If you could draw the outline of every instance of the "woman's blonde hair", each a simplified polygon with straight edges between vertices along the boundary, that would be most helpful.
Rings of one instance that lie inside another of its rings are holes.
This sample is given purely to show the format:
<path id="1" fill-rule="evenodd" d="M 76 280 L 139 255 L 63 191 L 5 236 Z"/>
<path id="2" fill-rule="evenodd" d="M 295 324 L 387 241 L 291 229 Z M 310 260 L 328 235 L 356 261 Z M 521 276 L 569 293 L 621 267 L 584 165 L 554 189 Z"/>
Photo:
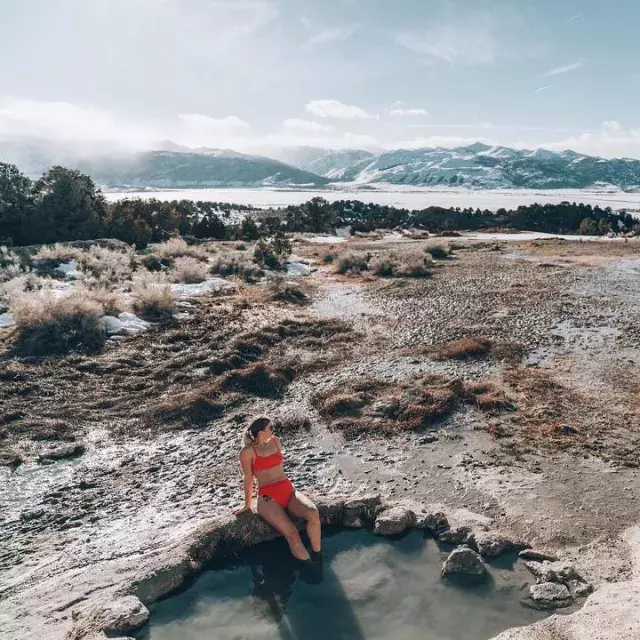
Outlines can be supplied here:
<path id="1" fill-rule="evenodd" d="M 242 440 L 243 446 L 247 446 L 256 445 L 258 434 L 268 426 L 272 421 L 266 417 L 260 417 L 253 420 L 252 422 L 243 434 L 243 438 Z"/>

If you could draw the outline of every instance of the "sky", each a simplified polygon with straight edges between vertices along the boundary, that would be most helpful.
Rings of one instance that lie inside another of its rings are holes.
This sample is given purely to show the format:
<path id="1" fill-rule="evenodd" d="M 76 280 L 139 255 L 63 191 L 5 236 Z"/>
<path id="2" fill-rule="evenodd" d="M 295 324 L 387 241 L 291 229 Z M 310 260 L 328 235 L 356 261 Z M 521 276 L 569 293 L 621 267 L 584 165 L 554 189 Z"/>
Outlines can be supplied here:
<path id="1" fill-rule="evenodd" d="M 607 157 L 640 157 L 640 2 L 634 0 L 209 0 L 0 0 L 0 136 L 39 136 L 58 142 L 91 143 L 105 141 L 148 149 L 167 139 L 181 145 L 251 150 L 300 145 L 377 149 L 461 146 L 476 141 L 516 147 L 566 149 Z"/>

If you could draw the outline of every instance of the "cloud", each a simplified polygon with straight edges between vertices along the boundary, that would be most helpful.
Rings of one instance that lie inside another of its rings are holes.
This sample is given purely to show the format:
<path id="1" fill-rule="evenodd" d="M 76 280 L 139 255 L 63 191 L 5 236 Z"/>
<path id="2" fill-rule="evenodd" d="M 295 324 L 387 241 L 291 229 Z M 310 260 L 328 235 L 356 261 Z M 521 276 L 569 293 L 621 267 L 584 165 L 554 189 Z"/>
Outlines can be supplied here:
<path id="1" fill-rule="evenodd" d="M 320 45 L 347 39 L 354 34 L 357 29 L 355 25 L 351 26 L 339 27 L 325 29 L 312 36 L 303 46 L 303 48 L 313 48 Z"/>
<path id="2" fill-rule="evenodd" d="M 404 31 L 396 34 L 395 39 L 398 44 L 423 57 L 423 62 L 428 64 L 435 61 L 446 62 L 452 65 L 458 64 L 465 65 L 480 65 L 491 64 L 498 58 L 499 44 L 495 34 L 496 29 L 493 20 L 487 12 L 475 12 L 461 22 L 441 21 L 428 29 Z"/>
<path id="3" fill-rule="evenodd" d="M 389 115 L 395 117 L 415 117 L 428 116 L 429 114 L 425 109 L 419 108 L 395 108 L 388 111 Z"/>
<path id="4" fill-rule="evenodd" d="M 490 145 L 496 144 L 491 140 L 486 138 L 478 137 L 444 136 L 431 136 L 427 137 L 420 137 L 410 140 L 402 141 L 396 148 L 409 149 L 434 148 L 438 147 L 449 148 L 453 148 L 467 146 L 476 142 L 481 142 Z"/>
<path id="5" fill-rule="evenodd" d="M 559 75 L 579 69 L 584 65 L 583 61 L 579 61 L 563 66 L 557 67 L 551 70 L 540 75 L 541 78 L 551 77 Z"/>
<path id="6" fill-rule="evenodd" d="M 218 119 L 202 114 L 178 114 L 179 126 L 171 137 L 175 141 L 185 145 L 194 147 L 201 146 L 226 146 L 228 141 L 238 137 L 252 134 L 252 128 L 247 122 L 235 116 L 231 116 Z"/>
<path id="7" fill-rule="evenodd" d="M 572 149 L 581 153 L 609 158 L 626 157 L 640 158 L 640 129 L 627 129 L 620 123 L 616 121 L 604 121 L 599 130 L 587 132 L 563 140 L 546 143 L 540 146 L 556 150 Z"/>
<path id="8" fill-rule="evenodd" d="M 368 134 L 356 134 L 348 132 L 344 134 L 342 139 L 344 146 L 351 147 L 379 147 L 380 143 L 375 136 Z"/>
<path id="9" fill-rule="evenodd" d="M 356 106 L 344 104 L 336 100 L 315 100 L 309 102 L 305 107 L 308 112 L 318 117 L 324 118 L 347 119 L 371 119 L 376 117 L 361 108 Z"/>
<path id="10" fill-rule="evenodd" d="M 286 129 L 310 132 L 315 132 L 330 131 L 332 127 L 323 125 L 315 121 L 292 118 L 294 119 L 288 119 L 283 122 L 283 127 Z"/>
<path id="11" fill-rule="evenodd" d="M 575 15 L 574 15 L 567 20 L 569 21 L 574 21 L 578 19 L 584 15 L 583 13 L 579 13 Z"/>
<path id="12" fill-rule="evenodd" d="M 551 86 L 553 85 L 547 85 L 538 88 L 534 90 L 534 93 L 538 93 L 546 91 L 553 87 Z"/>

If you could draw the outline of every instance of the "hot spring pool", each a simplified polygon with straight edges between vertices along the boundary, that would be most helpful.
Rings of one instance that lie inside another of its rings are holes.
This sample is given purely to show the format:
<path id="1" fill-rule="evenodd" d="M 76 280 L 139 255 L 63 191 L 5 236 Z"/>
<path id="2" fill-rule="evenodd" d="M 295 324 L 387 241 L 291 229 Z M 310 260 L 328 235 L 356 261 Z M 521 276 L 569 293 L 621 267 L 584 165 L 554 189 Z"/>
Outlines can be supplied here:
<path id="1" fill-rule="evenodd" d="M 485 640 L 510 627 L 533 623 L 549 614 L 523 607 L 520 603 L 522 585 L 532 579 L 522 564 L 503 561 L 491 566 L 492 582 L 481 586 L 467 587 L 453 586 L 440 580 L 440 568 L 449 551 L 441 551 L 434 541 L 414 532 L 398 540 L 381 539 L 366 531 L 343 531 L 324 536 L 323 562 L 310 571 L 292 559 L 283 539 L 256 546 L 233 561 L 227 561 L 200 575 L 192 585 L 181 593 L 151 606 L 151 621 L 141 638 L 151 640 Z"/>

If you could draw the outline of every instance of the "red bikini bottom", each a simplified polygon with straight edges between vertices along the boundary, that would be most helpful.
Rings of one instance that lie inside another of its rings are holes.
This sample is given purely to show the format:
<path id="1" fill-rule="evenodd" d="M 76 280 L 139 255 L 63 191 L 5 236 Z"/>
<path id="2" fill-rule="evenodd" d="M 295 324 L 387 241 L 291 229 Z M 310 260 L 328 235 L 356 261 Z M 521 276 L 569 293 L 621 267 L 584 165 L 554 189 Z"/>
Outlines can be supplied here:
<path id="1" fill-rule="evenodd" d="M 258 487 L 258 495 L 264 497 L 264 499 L 271 499 L 275 501 L 284 508 L 286 508 L 292 497 L 295 492 L 294 484 L 287 478 L 275 482 Z"/>

